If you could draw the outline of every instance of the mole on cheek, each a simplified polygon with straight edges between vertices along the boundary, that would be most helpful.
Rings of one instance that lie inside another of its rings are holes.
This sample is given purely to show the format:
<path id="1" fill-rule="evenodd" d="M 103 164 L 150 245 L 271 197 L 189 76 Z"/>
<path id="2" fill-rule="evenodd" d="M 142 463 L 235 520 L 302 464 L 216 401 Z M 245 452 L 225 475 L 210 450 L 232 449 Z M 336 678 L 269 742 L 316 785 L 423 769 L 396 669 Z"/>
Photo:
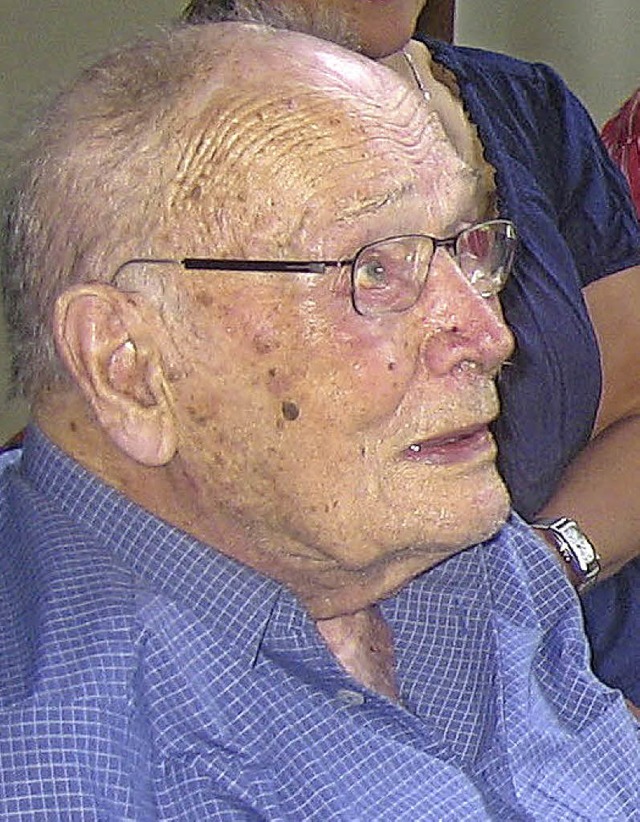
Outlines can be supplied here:
<path id="1" fill-rule="evenodd" d="M 283 401 L 282 406 L 282 414 L 285 420 L 290 421 L 295 421 L 299 416 L 300 410 L 296 403 L 292 401 Z"/>

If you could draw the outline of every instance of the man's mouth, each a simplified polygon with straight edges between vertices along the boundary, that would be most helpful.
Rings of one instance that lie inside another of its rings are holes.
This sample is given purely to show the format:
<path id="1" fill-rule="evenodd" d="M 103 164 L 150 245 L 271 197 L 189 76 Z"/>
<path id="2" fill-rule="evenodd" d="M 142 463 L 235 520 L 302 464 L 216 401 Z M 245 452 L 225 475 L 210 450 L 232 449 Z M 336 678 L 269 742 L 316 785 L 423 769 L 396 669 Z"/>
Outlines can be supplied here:
<path id="1" fill-rule="evenodd" d="M 469 461 L 495 447 L 494 440 L 486 424 L 480 424 L 455 431 L 439 437 L 414 442 L 402 452 L 402 458 L 409 461 L 438 465 L 445 465 Z"/>

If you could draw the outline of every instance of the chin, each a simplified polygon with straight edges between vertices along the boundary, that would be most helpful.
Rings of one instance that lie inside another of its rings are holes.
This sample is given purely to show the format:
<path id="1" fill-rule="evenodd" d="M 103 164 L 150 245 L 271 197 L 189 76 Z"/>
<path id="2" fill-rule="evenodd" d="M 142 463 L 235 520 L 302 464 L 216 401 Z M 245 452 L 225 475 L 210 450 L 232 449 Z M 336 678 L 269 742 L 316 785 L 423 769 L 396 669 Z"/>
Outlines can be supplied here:
<path id="1" fill-rule="evenodd" d="M 491 482 L 477 484 L 459 495 L 441 518 L 442 538 L 454 551 L 463 550 L 475 544 L 485 541 L 497 533 L 507 520 L 511 509 L 510 498 L 506 487 L 496 471 Z"/>
<path id="2" fill-rule="evenodd" d="M 409 27 L 408 23 L 405 19 L 404 23 L 398 22 L 394 30 L 386 30 L 381 37 L 379 26 L 371 33 L 361 32 L 361 52 L 367 57 L 378 60 L 384 58 L 401 50 L 409 41 L 413 35 L 415 26 Z"/>
<path id="3" fill-rule="evenodd" d="M 479 495 L 475 504 L 477 508 L 477 514 L 474 518 L 475 529 L 475 535 L 469 543 L 469 545 L 484 541 L 494 535 L 503 526 L 509 515 L 511 507 L 509 494 L 502 480 L 498 478 L 493 487 L 487 489 Z"/>

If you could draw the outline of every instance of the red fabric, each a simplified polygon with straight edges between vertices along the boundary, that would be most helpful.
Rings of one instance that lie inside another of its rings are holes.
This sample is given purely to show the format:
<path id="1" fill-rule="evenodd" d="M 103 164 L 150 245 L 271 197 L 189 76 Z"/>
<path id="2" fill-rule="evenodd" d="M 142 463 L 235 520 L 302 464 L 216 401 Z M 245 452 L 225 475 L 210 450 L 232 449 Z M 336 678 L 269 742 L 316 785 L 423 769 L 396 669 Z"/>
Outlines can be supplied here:
<path id="1" fill-rule="evenodd" d="M 640 87 L 625 103 L 622 107 L 604 126 L 602 130 L 602 137 L 609 153 L 614 161 L 621 169 L 628 180 L 634 202 L 640 216 Z"/>
<path id="2" fill-rule="evenodd" d="M 24 430 L 17 433 L 13 436 L 5 443 L 0 443 L 0 452 L 12 449 L 21 446 L 24 438 Z"/>

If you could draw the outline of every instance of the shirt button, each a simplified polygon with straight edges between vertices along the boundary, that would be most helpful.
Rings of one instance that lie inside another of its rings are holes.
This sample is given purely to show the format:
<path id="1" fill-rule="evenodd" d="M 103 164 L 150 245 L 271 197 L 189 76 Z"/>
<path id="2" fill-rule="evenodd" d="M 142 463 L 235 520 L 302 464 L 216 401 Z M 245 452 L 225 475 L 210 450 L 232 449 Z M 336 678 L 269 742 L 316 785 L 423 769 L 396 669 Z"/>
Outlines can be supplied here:
<path id="1" fill-rule="evenodd" d="M 364 704 L 365 700 L 365 696 L 360 692 L 348 689 L 339 689 L 336 695 L 339 701 L 350 707 L 355 707 Z"/>

